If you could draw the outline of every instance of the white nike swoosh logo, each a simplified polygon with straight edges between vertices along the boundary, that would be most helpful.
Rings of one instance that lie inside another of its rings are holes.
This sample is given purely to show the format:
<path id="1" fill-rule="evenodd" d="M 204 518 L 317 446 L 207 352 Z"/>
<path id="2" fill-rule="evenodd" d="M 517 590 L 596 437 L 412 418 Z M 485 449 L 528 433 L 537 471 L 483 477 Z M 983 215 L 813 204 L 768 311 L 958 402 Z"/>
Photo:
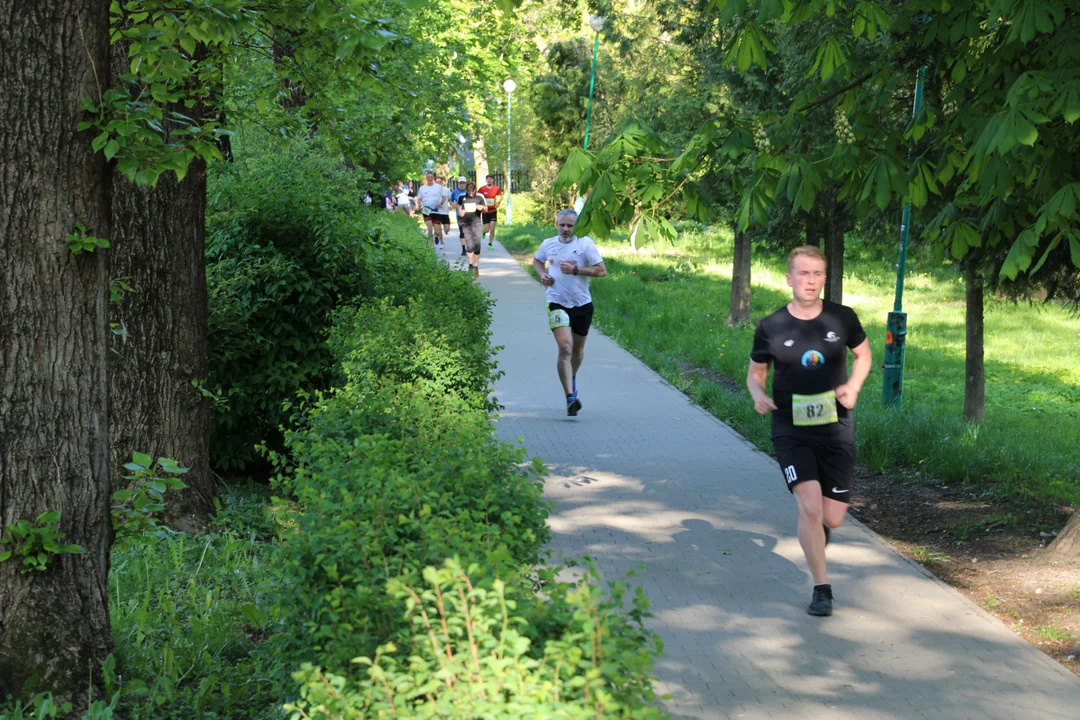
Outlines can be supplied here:
<path id="1" fill-rule="evenodd" d="M 848 490 L 842 490 L 835 487 L 833 487 L 831 491 L 838 494 L 841 493 L 846 493 L 850 491 Z"/>

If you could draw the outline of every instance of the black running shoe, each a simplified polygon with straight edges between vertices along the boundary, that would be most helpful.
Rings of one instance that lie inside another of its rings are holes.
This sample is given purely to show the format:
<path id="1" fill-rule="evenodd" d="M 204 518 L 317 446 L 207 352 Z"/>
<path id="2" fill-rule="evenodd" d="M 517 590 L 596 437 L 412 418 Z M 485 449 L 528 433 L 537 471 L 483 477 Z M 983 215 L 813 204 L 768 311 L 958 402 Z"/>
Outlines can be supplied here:
<path id="1" fill-rule="evenodd" d="M 823 527 L 825 538 L 825 545 L 828 545 L 830 541 L 831 529 L 827 525 L 823 525 Z"/>
<path id="2" fill-rule="evenodd" d="M 568 416 L 576 416 L 582 408 L 581 402 L 575 397 L 570 401 L 568 403 L 567 408 L 567 412 Z"/>
<path id="3" fill-rule="evenodd" d="M 820 587 L 815 587 L 812 600 L 807 609 L 808 615 L 824 617 L 833 615 L 833 597 L 830 588 Z"/>

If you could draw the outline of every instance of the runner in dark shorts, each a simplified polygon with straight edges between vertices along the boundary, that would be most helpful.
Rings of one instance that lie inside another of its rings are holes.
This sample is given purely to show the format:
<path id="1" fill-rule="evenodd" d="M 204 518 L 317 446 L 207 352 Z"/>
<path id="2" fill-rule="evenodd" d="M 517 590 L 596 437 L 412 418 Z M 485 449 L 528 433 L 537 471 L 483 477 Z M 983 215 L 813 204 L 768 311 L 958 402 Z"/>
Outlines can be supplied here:
<path id="1" fill-rule="evenodd" d="M 458 197 L 457 206 L 458 224 L 464 248 L 468 261 L 468 268 L 475 278 L 479 276 L 479 263 L 483 233 L 482 224 L 482 217 L 483 197 L 476 192 L 476 185 L 472 181 L 465 183 L 465 191 Z"/>
<path id="2" fill-rule="evenodd" d="M 497 210 L 500 198 L 503 192 L 495 183 L 494 175 L 487 174 L 486 179 L 486 184 L 478 189 L 479 193 L 484 196 L 485 200 L 486 208 L 483 215 L 483 227 L 484 233 L 488 235 L 488 243 L 489 249 L 493 249 L 493 244 L 495 237 L 495 231 L 497 223 Z"/>
<path id="3" fill-rule="evenodd" d="M 818 247 L 806 246 L 794 249 L 788 259 L 788 284 L 794 289 L 792 302 L 760 321 L 756 329 L 747 384 L 759 414 L 771 412 L 774 447 L 786 485 L 796 499 L 799 509 L 798 536 L 814 581 L 814 593 L 807 612 L 819 616 L 831 616 L 833 597 L 826 570 L 825 551 L 831 528 L 839 527 L 844 520 L 852 490 L 855 458 L 853 409 L 872 364 L 870 347 L 858 317 L 851 308 L 820 299 L 826 276 L 826 259 Z M 773 400 L 764 390 L 770 366 L 774 367 Z M 855 358 L 850 378 L 847 374 L 848 350 Z"/>
<path id="4" fill-rule="evenodd" d="M 578 213 L 571 209 L 560 211 L 556 219 L 558 235 L 542 242 L 534 257 L 533 267 L 546 290 L 549 326 L 558 345 L 557 370 L 566 398 L 568 416 L 576 416 L 582 407 L 578 394 L 577 375 L 583 361 L 584 348 L 593 315 L 593 307 L 589 284 L 591 278 L 604 278 L 607 273 L 603 259 L 592 239 L 573 235 Z"/>

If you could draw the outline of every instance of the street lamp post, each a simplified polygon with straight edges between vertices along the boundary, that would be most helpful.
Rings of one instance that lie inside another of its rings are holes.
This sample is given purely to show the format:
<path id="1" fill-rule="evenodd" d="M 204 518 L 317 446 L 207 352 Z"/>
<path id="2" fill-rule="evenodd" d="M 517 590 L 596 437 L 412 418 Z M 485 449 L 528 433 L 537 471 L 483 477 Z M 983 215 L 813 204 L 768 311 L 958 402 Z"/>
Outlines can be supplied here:
<path id="1" fill-rule="evenodd" d="M 590 28 L 595 32 L 593 58 L 588 100 L 586 128 L 584 138 L 584 149 L 588 150 L 591 125 L 591 117 L 596 76 L 598 50 L 599 44 L 599 33 L 603 30 L 606 20 L 603 16 L 596 15 L 592 15 L 589 20 Z M 584 204 L 584 200 L 579 194 L 575 201 L 575 209 L 579 214 Z"/>
<path id="2" fill-rule="evenodd" d="M 590 17 L 589 24 L 595 34 L 593 59 L 588 101 L 587 120 L 584 141 L 584 149 L 588 150 L 593 99 L 596 75 L 597 61 L 599 41 L 599 34 L 603 28 L 606 20 L 603 16 L 594 15 Z"/>
<path id="3" fill-rule="evenodd" d="M 516 87 L 515 81 L 511 79 L 507 79 L 503 84 L 503 88 L 507 93 L 507 153 L 506 176 L 505 180 L 506 186 L 506 225 L 512 225 L 512 187 L 511 164 L 511 96 Z"/>

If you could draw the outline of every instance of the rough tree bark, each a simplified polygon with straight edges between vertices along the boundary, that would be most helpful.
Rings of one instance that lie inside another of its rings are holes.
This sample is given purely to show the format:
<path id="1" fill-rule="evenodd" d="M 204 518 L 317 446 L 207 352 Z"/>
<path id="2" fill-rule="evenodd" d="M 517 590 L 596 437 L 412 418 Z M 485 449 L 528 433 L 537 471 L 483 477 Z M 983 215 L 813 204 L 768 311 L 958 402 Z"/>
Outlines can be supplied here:
<path id="1" fill-rule="evenodd" d="M 188 488 L 168 497 L 169 523 L 181 529 L 192 529 L 205 523 L 213 509 L 214 483 L 209 460 L 210 430 L 210 403 L 191 383 L 208 375 L 208 314 L 204 248 L 206 193 L 205 163 L 196 160 L 181 183 L 172 172 L 162 175 L 156 188 L 138 188 L 115 171 L 112 178 L 110 275 L 127 278 L 133 290 L 109 315 L 129 334 L 112 338 L 109 357 L 110 427 L 110 457 L 114 486 L 124 486 L 121 469 L 135 451 L 174 459 L 190 469 L 182 478 Z M 113 77 L 129 71 L 128 42 L 112 46 Z M 176 109 L 199 120 L 201 107 Z"/>
<path id="2" fill-rule="evenodd" d="M 735 229 L 733 268 L 730 311 L 727 320 L 727 325 L 733 327 L 750 322 L 751 304 L 751 243 L 749 234 Z"/>
<path id="3" fill-rule="evenodd" d="M 1077 510 L 1063 529 L 1049 546 L 1037 556 L 1040 561 L 1080 561 L 1080 510 Z"/>
<path id="4" fill-rule="evenodd" d="M 826 193 L 828 202 L 824 210 L 824 251 L 827 262 L 827 277 L 825 289 L 825 299 L 838 303 L 843 303 L 843 288 L 845 227 L 843 210 L 837 205 L 835 197 L 836 192 Z"/>
<path id="5" fill-rule="evenodd" d="M 77 713 L 87 706 L 88 689 L 102 690 L 99 662 L 113 649 L 107 599 L 110 538 L 106 355 L 108 280 L 105 251 L 73 255 L 66 239 L 78 222 L 100 237 L 108 237 L 108 172 L 104 157 L 91 149 L 92 133 L 77 133 L 82 98 L 97 98 L 108 60 L 109 4 L 100 0 L 0 0 L 0 203 L 0 525 L 58 510 L 65 542 L 81 545 L 85 553 L 49 556 L 46 571 L 21 574 L 18 555 L 0 565 L 0 697 L 51 690 L 59 701 L 71 701 Z"/>
<path id="6" fill-rule="evenodd" d="M 967 263 L 965 270 L 966 282 L 966 344 L 964 418 L 969 421 L 981 422 L 984 418 L 985 412 L 984 336 L 984 282 L 976 263 L 972 260 Z"/>

